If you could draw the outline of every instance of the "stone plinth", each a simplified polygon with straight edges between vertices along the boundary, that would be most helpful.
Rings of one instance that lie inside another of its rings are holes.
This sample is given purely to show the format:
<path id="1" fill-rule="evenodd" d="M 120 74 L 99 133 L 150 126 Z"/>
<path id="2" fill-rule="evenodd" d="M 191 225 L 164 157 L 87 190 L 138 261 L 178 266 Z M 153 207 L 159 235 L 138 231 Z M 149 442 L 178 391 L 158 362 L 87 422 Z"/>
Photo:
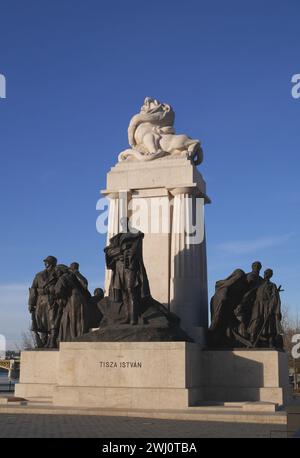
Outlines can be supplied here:
<path id="1" fill-rule="evenodd" d="M 118 222 L 120 217 L 124 216 L 123 208 L 129 204 L 128 217 L 132 216 L 132 225 L 145 233 L 143 256 L 153 298 L 162 303 L 181 318 L 181 326 L 193 337 L 199 340 L 197 336 L 201 335 L 201 331 L 207 328 L 208 314 L 206 244 L 204 230 L 204 204 L 209 202 L 206 192 L 206 184 L 198 170 L 188 159 L 161 159 L 145 162 L 120 162 L 107 175 L 107 189 L 101 192 L 110 199 L 108 239 L 119 232 Z M 193 232 L 193 228 L 188 227 L 187 221 L 195 221 L 196 214 L 202 236 L 192 238 L 187 236 L 187 232 Z M 110 274 L 107 270 L 105 288 L 108 292 L 110 278 Z M 188 204 L 188 198 L 194 198 L 194 204 Z M 197 201 L 199 205 L 195 205 L 195 197 L 199 197 Z"/>
<path id="2" fill-rule="evenodd" d="M 202 367 L 201 372 L 203 377 L 201 384 L 203 391 L 203 398 L 210 401 L 225 401 L 229 402 L 250 401 L 257 401 L 272 402 L 282 405 L 289 403 L 290 393 L 290 387 L 288 377 L 288 356 L 285 352 L 268 349 L 240 349 L 236 350 L 209 350 L 201 352 L 201 363 Z"/>
<path id="3" fill-rule="evenodd" d="M 185 408 L 198 402 L 201 398 L 201 389 L 199 385 L 200 375 L 198 362 L 201 350 L 199 345 L 182 342 L 150 342 L 146 343 L 134 342 L 124 343 L 74 342 L 60 344 L 60 351 L 54 352 L 22 352 L 20 383 L 16 387 L 16 395 L 26 398 L 51 397 L 54 405 L 65 406 L 88 406 L 108 408 L 134 408 L 157 409 L 164 408 L 168 409 Z"/>
<path id="4" fill-rule="evenodd" d="M 53 401 L 54 405 L 75 406 L 83 406 L 131 408 L 183 408 L 191 405 L 201 398 L 199 366 L 197 364 L 200 354 L 199 346 L 183 342 L 171 343 L 150 342 L 146 343 L 135 342 L 125 343 L 65 343 L 61 344 L 57 384 L 54 390 Z"/>
<path id="5" fill-rule="evenodd" d="M 121 190 L 131 190 L 163 188 L 175 188 L 179 185 L 189 186 L 192 184 L 197 185 L 202 192 L 206 194 L 206 185 L 202 176 L 198 170 L 191 162 L 184 158 L 182 159 L 178 158 L 174 159 L 167 158 L 165 159 L 158 159 L 153 161 L 143 162 L 119 162 L 107 173 L 107 190 L 113 192 L 118 192 Z"/>
<path id="6" fill-rule="evenodd" d="M 281 405 L 289 403 L 290 388 L 288 383 L 287 354 L 273 350 L 201 350 L 201 345 L 183 342 L 74 342 L 61 344 L 59 351 L 38 351 L 22 352 L 20 382 L 16 387 L 16 396 L 27 398 L 49 397 L 53 400 L 53 404 L 58 406 L 139 409 L 184 409 L 205 401 L 206 404 L 218 402 L 267 402 Z M 248 404 L 247 411 L 257 408 Z"/>
<path id="7" fill-rule="evenodd" d="M 59 351 L 53 350 L 47 351 L 24 351 L 21 353 L 20 374 L 20 378 L 19 383 L 15 385 L 15 395 L 19 397 L 29 398 L 34 397 L 53 397 L 53 390 L 57 383 L 59 356 Z"/>

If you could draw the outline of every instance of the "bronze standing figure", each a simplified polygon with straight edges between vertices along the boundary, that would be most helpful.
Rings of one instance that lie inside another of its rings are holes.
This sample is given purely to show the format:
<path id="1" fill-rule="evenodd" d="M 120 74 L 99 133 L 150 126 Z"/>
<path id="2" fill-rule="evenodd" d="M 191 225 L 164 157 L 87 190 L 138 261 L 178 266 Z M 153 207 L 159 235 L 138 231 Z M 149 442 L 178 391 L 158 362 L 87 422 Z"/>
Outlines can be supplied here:
<path id="1" fill-rule="evenodd" d="M 112 275 L 109 293 L 110 299 L 114 302 L 122 302 L 126 308 L 126 317 L 125 322 L 134 325 L 138 324 L 138 320 L 142 299 L 150 296 L 150 290 L 147 276 L 143 261 L 143 257 L 142 250 L 144 234 L 140 231 L 132 232 L 129 231 L 127 218 L 122 218 L 120 222 L 122 226 L 122 232 L 111 238 L 109 246 L 105 248 L 105 255 L 107 268 L 112 270 Z"/>

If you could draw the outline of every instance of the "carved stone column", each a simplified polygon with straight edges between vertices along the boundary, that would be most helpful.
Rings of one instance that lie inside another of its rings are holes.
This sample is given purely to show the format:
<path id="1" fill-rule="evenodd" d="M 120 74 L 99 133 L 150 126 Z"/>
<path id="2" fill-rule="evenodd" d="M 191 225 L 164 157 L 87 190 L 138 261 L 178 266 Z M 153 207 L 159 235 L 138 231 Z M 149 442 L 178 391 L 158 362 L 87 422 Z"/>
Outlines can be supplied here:
<path id="1" fill-rule="evenodd" d="M 204 206 L 205 200 L 197 188 L 193 187 L 183 187 L 169 190 L 173 198 L 173 209 L 171 238 L 170 261 L 170 310 L 177 314 L 181 319 L 182 327 L 188 331 L 192 336 L 198 340 L 204 332 L 208 324 L 208 308 L 207 275 L 206 246 L 204 222 Z"/>
<path id="2" fill-rule="evenodd" d="M 144 162 L 120 162 L 110 170 L 107 176 L 107 189 L 101 192 L 110 198 L 118 198 L 120 192 L 127 189 L 127 203 L 130 199 L 129 217 L 133 212 L 132 225 L 145 233 L 143 248 L 143 256 L 153 298 L 159 301 L 180 317 L 183 327 L 198 341 L 202 341 L 203 328 L 207 328 L 208 310 L 205 236 L 196 243 L 198 239 L 192 234 L 186 234 L 185 229 L 192 233 L 194 229 L 187 226 L 190 216 L 195 217 L 195 212 L 199 212 L 198 219 L 204 230 L 204 217 L 203 204 L 211 202 L 206 195 L 206 184 L 201 174 L 191 162 L 184 158 L 173 159 Z M 117 221 L 120 216 L 117 212 L 121 205 L 116 202 L 111 204 L 109 219 L 109 238 L 116 233 Z M 106 290 L 109 284 L 110 273 L 106 271 Z M 202 205 L 194 204 L 202 198 Z M 193 203 L 186 197 L 194 197 Z M 194 224 L 193 217 L 190 221 Z"/>

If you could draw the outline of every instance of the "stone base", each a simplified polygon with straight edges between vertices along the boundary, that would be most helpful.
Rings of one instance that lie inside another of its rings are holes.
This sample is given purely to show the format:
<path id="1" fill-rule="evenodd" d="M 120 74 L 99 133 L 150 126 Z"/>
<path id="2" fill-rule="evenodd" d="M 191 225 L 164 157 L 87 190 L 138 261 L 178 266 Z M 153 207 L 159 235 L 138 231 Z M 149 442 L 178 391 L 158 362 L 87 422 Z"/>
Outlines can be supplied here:
<path id="1" fill-rule="evenodd" d="M 15 385 L 15 395 L 21 397 L 27 398 L 36 397 L 52 397 L 54 389 L 57 383 L 57 378 L 59 358 L 59 351 L 51 350 L 47 351 L 24 351 L 21 353 L 20 378 L 19 383 Z"/>
<path id="2" fill-rule="evenodd" d="M 53 401 L 54 405 L 111 407 L 134 408 L 182 408 L 187 407 L 201 398 L 201 391 L 199 387 L 200 374 L 197 363 L 200 356 L 200 351 L 197 345 L 183 342 L 124 342 L 120 343 L 112 342 L 108 343 L 100 342 L 91 343 L 83 342 L 61 344 L 58 378 L 58 383 L 54 390 Z"/>
<path id="3" fill-rule="evenodd" d="M 202 392 L 198 389 L 185 389 L 181 388 L 167 389 L 163 388 L 159 389 L 155 388 L 114 388 L 92 387 L 65 387 L 57 386 L 54 391 L 53 404 L 60 406 L 71 406 L 92 407 L 130 409 L 183 409 L 195 405 L 199 400 Z"/>
<path id="4" fill-rule="evenodd" d="M 201 400 L 200 375 L 200 368 L 199 364 L 201 349 L 197 344 L 181 342 L 73 342 L 61 344 L 59 352 L 22 352 L 20 384 L 16 385 L 16 394 L 25 397 L 40 397 L 44 390 L 53 397 L 53 404 L 64 406 L 89 406 L 110 408 L 139 408 L 160 409 L 185 408 L 196 403 Z M 34 365 L 39 366 L 42 358 L 44 373 Z M 46 387 L 45 382 L 48 373 L 50 383 Z M 53 355 L 58 356 L 56 360 Z"/>
<path id="5" fill-rule="evenodd" d="M 158 161 L 140 162 L 119 162 L 113 167 L 107 175 L 107 189 L 103 193 L 119 192 L 119 190 L 128 190 L 132 189 L 137 190 L 167 188 L 175 188 L 179 185 L 187 185 L 191 183 L 195 184 L 205 195 L 206 191 L 206 184 L 202 176 L 196 167 L 189 161 L 185 158 L 174 158 L 176 159 L 166 158 Z"/>
<path id="6" fill-rule="evenodd" d="M 291 393 L 288 376 L 288 355 L 284 352 L 271 349 L 238 349 L 234 350 L 206 350 L 201 353 L 202 363 L 202 371 L 203 377 L 201 385 L 204 399 L 212 401 L 225 401 L 229 402 L 254 401 L 272 402 L 281 405 L 287 405 L 290 399 Z"/>
<path id="7" fill-rule="evenodd" d="M 20 383 L 16 385 L 16 396 L 27 398 L 51 397 L 53 404 L 58 406 L 133 409 L 183 409 L 203 403 L 228 402 L 269 402 L 280 405 L 287 404 L 289 400 L 289 389 L 287 363 L 287 354 L 273 350 L 202 350 L 200 345 L 187 342 L 73 342 L 61 344 L 60 351 L 22 352 L 21 361 L 21 374 Z"/>

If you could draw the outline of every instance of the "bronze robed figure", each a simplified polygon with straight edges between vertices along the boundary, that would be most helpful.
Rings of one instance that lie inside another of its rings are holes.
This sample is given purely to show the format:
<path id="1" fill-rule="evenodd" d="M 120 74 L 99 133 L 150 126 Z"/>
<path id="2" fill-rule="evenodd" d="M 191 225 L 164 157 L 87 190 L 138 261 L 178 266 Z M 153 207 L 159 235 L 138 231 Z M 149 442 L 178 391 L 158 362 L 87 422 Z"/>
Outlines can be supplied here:
<path id="1" fill-rule="evenodd" d="M 150 289 L 145 267 L 143 261 L 143 241 L 144 235 L 141 231 L 130 232 L 128 226 L 128 221 L 126 218 L 121 220 L 123 231 L 111 238 L 109 246 L 105 248 L 105 255 L 107 268 L 112 270 L 112 274 L 109 293 L 109 296 L 113 302 L 123 303 L 126 308 L 126 315 L 125 322 L 134 325 L 138 323 L 138 317 L 141 305 L 141 300 L 150 296 Z"/>
<path id="2" fill-rule="evenodd" d="M 59 272 L 58 279 L 55 286 L 55 296 L 58 303 L 59 309 L 57 313 L 58 328 L 58 333 L 57 337 L 59 342 L 72 341 L 74 340 L 88 331 L 88 312 L 90 295 L 86 288 L 81 282 L 75 272 L 63 265 L 56 267 Z"/>
<path id="3" fill-rule="evenodd" d="M 35 335 L 38 347 L 51 347 L 55 346 L 55 330 L 56 318 L 55 320 L 56 303 L 54 295 L 54 289 L 57 278 L 56 269 L 57 259 L 53 256 L 49 256 L 44 259 L 45 269 L 37 274 L 34 279 L 31 287 L 29 290 L 29 308 L 32 318 L 32 328 L 31 328 Z"/>
<path id="4" fill-rule="evenodd" d="M 262 267 L 261 262 L 257 261 L 252 264 L 252 271 L 247 274 L 241 269 L 236 269 L 227 279 L 216 282 L 216 290 L 214 295 L 211 300 L 211 323 L 208 335 L 210 347 L 224 348 L 241 347 L 255 348 L 258 347 L 277 348 L 282 349 L 283 345 L 281 319 L 281 306 L 280 295 L 281 287 L 277 288 L 275 284 L 269 281 L 273 274 L 272 269 L 267 269 L 264 273 L 264 279 L 259 274 Z"/>
<path id="5" fill-rule="evenodd" d="M 90 294 L 87 288 L 87 280 L 79 273 L 79 263 L 72 263 L 70 267 L 62 264 L 57 265 L 57 258 L 53 256 L 49 256 L 44 260 L 45 266 L 45 270 L 36 274 L 29 292 L 29 310 L 31 314 L 32 322 L 32 331 L 35 337 L 37 347 L 42 348 L 57 348 L 59 343 L 63 341 L 71 341 L 82 335 L 89 330 L 89 315 L 91 315 L 91 308 L 95 308 L 94 304 L 90 303 Z"/>
<path id="6" fill-rule="evenodd" d="M 280 348 L 283 346 L 282 336 L 283 332 L 281 321 L 282 316 L 281 311 L 281 304 L 280 295 L 281 287 L 277 288 L 276 284 L 272 283 L 270 280 L 273 275 L 273 271 L 271 269 L 267 269 L 264 274 L 264 281 L 257 290 L 256 298 L 253 306 L 252 313 L 248 330 L 251 342 L 254 347 L 259 346 L 275 347 Z"/>

